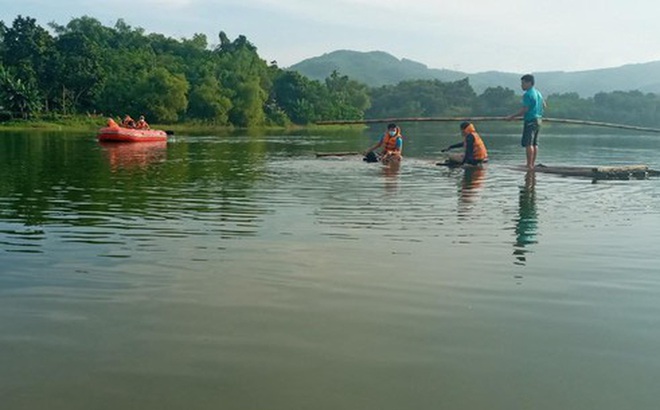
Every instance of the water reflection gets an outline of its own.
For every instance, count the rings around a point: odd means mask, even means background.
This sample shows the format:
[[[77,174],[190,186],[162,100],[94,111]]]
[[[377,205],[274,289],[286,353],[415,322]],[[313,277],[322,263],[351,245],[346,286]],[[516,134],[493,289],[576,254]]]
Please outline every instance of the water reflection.
[[[150,164],[165,161],[167,153],[167,141],[155,141],[151,142],[127,143],[105,142],[98,142],[103,147],[112,170],[136,168],[147,168]]]
[[[102,407],[122,409],[207,408],[220,401],[228,408],[374,408],[386,410],[446,403],[450,408],[513,408],[523,394],[539,403],[536,408],[653,409],[657,404],[655,381],[660,365],[656,352],[660,333],[655,326],[660,290],[654,244],[660,243],[660,185],[653,181],[596,184],[539,175],[539,204],[535,200],[533,175],[506,170],[519,161],[518,135],[494,139],[509,142],[512,154],[484,170],[441,170],[410,154],[398,173],[352,160],[313,161],[302,139],[235,137],[188,137],[168,145],[165,162],[131,171],[111,172],[106,152],[93,137],[0,138],[0,392],[3,409],[62,408],[73,410]],[[538,252],[532,258],[535,279],[517,288],[508,275],[532,268],[512,266],[512,248],[537,251],[533,241],[543,214],[543,254],[567,256],[553,261]],[[594,145],[592,157],[571,145],[582,138],[559,138],[567,147],[553,148],[548,134],[544,159],[557,163],[566,155],[585,163],[596,162],[610,150]],[[641,149],[629,153],[658,166],[653,154]],[[470,207],[469,220],[456,222],[457,205]],[[590,383],[569,395],[553,394],[585,380]],[[438,152],[437,135],[428,133],[426,147]],[[353,148],[350,136],[338,136],[339,149]],[[540,200],[551,195],[553,207]],[[388,195],[384,183],[398,191]],[[397,358],[383,366],[383,357]]]
[[[255,186],[262,179],[263,143],[250,141],[242,144],[226,144],[221,141],[201,142],[193,138],[186,142],[171,144],[166,142],[120,143],[102,143],[75,135],[36,136],[17,134],[2,137],[0,143],[0,251],[42,253],[61,246],[71,247],[75,244],[98,247],[99,254],[128,255],[138,250],[156,252],[167,248],[167,242],[198,237],[212,237],[221,240],[254,236],[260,228],[267,207],[254,196]]]
[[[482,167],[466,167],[464,171],[458,197],[459,197],[459,216],[462,216],[470,210],[477,201],[484,186],[486,174],[486,168]]]
[[[387,166],[382,166],[382,174],[384,178],[384,185],[386,193],[393,194],[397,192],[399,187],[400,163],[391,163]]]
[[[524,185],[519,188],[519,203],[518,216],[515,229],[516,237],[513,254],[516,260],[513,262],[517,265],[525,265],[527,261],[527,253],[530,253],[529,246],[537,243],[536,237],[538,232],[538,215],[536,205],[536,195],[535,191],[536,177],[535,172],[526,172]]]

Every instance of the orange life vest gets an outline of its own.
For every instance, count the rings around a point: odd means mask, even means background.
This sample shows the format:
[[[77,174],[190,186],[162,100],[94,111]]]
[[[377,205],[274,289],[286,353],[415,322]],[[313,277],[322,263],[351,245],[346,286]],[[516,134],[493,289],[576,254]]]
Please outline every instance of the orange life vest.
[[[402,137],[400,131],[400,130],[397,126],[396,133],[393,137],[388,133],[390,132],[386,132],[383,137],[383,148],[384,152],[387,152],[400,151],[397,147],[397,140]]]
[[[486,147],[483,141],[477,132],[473,124],[469,124],[463,131],[464,140],[464,144],[466,143],[465,141],[468,135],[472,134],[474,139],[473,148],[473,158],[478,161],[482,161],[488,158],[488,155]]]

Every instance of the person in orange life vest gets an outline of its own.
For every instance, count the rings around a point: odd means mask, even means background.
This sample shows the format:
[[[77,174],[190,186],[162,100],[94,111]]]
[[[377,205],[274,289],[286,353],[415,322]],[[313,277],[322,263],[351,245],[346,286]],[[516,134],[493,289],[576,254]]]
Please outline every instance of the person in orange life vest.
[[[387,130],[377,143],[365,151],[365,161],[370,162],[374,162],[378,160],[378,157],[373,152],[376,148],[383,147],[379,157],[382,163],[393,162],[399,163],[402,158],[402,148],[403,142],[400,128],[395,123],[391,123],[387,125]]]
[[[130,115],[126,114],[122,122],[122,127],[129,128],[135,128],[136,124],[135,122]]]
[[[450,146],[442,150],[442,152],[446,152],[454,148],[464,147],[464,152],[461,154],[450,154],[448,161],[457,165],[469,165],[476,166],[488,161],[488,156],[486,147],[478,133],[476,131],[474,125],[469,122],[463,122],[460,126],[463,137],[463,141],[459,143]]]
[[[146,130],[150,129],[149,125],[146,121],[144,116],[142,115],[141,114],[135,128],[140,129]]]

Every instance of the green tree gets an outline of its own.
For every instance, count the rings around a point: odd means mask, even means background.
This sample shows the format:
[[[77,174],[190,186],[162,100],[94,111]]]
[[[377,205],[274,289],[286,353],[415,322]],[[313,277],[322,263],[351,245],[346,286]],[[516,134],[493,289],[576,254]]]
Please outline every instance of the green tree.
[[[341,76],[337,71],[333,71],[331,75],[324,81],[327,88],[333,106],[332,108],[333,118],[347,120],[353,120],[363,118],[365,110],[369,108],[371,104],[367,86],[351,79],[347,76]]]
[[[639,91],[616,91],[609,93],[598,93],[593,97],[594,113],[596,118],[603,121],[627,123],[628,124],[646,124],[648,125],[660,123],[658,116],[659,106],[660,106],[658,96],[650,93],[645,94]]]
[[[150,72],[137,84],[135,92],[137,103],[142,109],[138,111],[143,113],[155,121],[168,122],[173,122],[177,121],[180,115],[184,113],[188,105],[188,101],[186,96],[189,88],[189,84],[183,75],[170,73],[166,68],[161,67],[157,67]]]
[[[0,65],[0,106],[15,115],[18,114],[21,118],[26,119],[41,109],[41,97],[37,89],[32,85],[12,75],[11,72]]]
[[[207,120],[217,124],[227,124],[229,119],[229,112],[232,107],[231,100],[224,94],[226,93],[222,88],[219,81],[214,77],[210,75],[204,78],[199,84],[193,85],[189,97],[188,116],[191,118]]]
[[[115,35],[115,30],[109,27],[104,26],[100,21],[92,17],[86,16],[71,19],[65,26],[59,25],[54,22],[48,23],[52,30],[56,33],[58,37],[63,35],[76,33],[81,35],[87,39],[97,47],[102,48],[112,48],[112,41]]]
[[[265,115],[263,107],[266,100],[266,93],[261,87],[257,78],[252,81],[248,81],[237,84],[233,100],[233,105],[230,111],[229,117],[232,123],[238,126],[245,127],[249,127],[263,125],[265,121]]]
[[[44,75],[49,64],[49,50],[53,50],[54,38],[43,28],[37,24],[35,19],[28,17],[23,17],[19,15],[13,22],[12,26],[4,29],[3,37],[2,58],[3,64],[8,68],[15,70],[19,79],[24,83],[30,86],[46,86],[47,81]]]
[[[510,89],[499,86],[497,87],[488,87],[483,93],[477,97],[475,108],[475,113],[480,115],[489,116],[502,116],[510,114],[518,108],[520,104],[520,98],[516,96],[515,92]]]
[[[5,34],[7,30],[7,28],[4,22],[0,20],[0,64],[3,63],[4,56],[5,52],[5,47],[4,42]]]
[[[122,115],[128,113],[144,112],[143,99],[140,95],[140,85],[147,82],[147,78],[158,62],[158,58],[146,38],[142,29],[138,28],[133,28],[120,19],[111,29],[107,40],[108,46],[99,50],[102,65],[105,72],[105,79],[96,99],[96,106],[97,110],[107,114],[117,114]]]
[[[271,83],[268,65],[257,53],[257,49],[242,35],[233,41],[229,40],[224,32],[219,33],[220,44],[215,50],[217,64],[216,71],[220,82],[223,87],[233,91],[230,95],[232,107],[229,113],[229,118],[232,124],[244,127],[264,125],[265,119],[264,108],[268,99]]]
[[[281,71],[273,81],[272,93],[271,98],[287,115],[295,124],[307,124],[323,118],[332,118],[333,114],[333,108],[328,89],[318,81],[313,81],[297,72],[293,71]]]
[[[375,89],[371,91],[372,106],[367,112],[368,116],[373,118],[378,117],[400,116],[421,117],[427,117],[449,115],[469,115],[476,99],[476,95],[467,79],[445,83],[438,80],[421,80],[405,81],[393,86],[386,86]]]
[[[58,89],[61,87],[63,96],[61,102],[62,111],[66,113],[68,105],[72,110],[82,110],[93,111],[95,100],[103,85],[105,77],[105,72],[101,65],[100,51],[94,42],[78,32],[71,32],[59,36],[56,41],[57,56],[56,60]],[[70,96],[69,101],[66,100],[66,95]]]
[[[546,100],[549,108],[545,111],[551,111],[553,117],[573,119],[594,120],[594,106],[592,98],[586,99],[582,98],[576,93],[564,93],[562,94],[553,94],[548,96]]]
[[[468,77],[457,81],[442,83],[444,82],[437,82],[436,84],[446,96],[448,106],[445,110],[439,111],[437,115],[445,115],[466,116],[471,114],[473,105],[474,106],[477,96],[470,84]]]

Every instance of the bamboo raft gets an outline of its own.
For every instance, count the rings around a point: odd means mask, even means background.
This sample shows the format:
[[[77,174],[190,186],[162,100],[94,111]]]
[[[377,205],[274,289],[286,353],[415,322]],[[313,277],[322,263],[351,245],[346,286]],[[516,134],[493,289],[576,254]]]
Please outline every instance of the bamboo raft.
[[[660,176],[660,171],[651,169],[646,165],[608,166],[582,166],[578,167],[564,166],[548,166],[540,164],[535,167],[534,172],[554,174],[565,176],[584,177],[594,180],[619,180],[642,179]],[[381,118],[354,120],[344,120],[322,121],[317,122],[318,125],[340,125],[413,122],[447,122],[468,121],[472,122],[491,121],[510,121],[510,117],[475,117],[411,117]],[[641,132],[660,133],[660,129],[621,124],[571,119],[555,118],[543,118],[544,122],[574,125],[590,126],[628,130]],[[316,157],[360,155],[356,152],[339,152],[337,153],[317,153]],[[453,167],[457,165],[447,162],[439,162],[435,165]],[[528,171],[526,167],[521,166],[511,168],[520,171]]]
[[[642,179],[646,179],[651,176],[660,176],[660,171],[652,170],[646,165],[609,166],[585,166],[581,167],[559,166],[548,166],[540,164],[534,168],[534,172],[554,174],[565,176],[590,178],[593,180],[619,180]],[[526,167],[522,166],[512,168],[520,171],[528,171]]]

